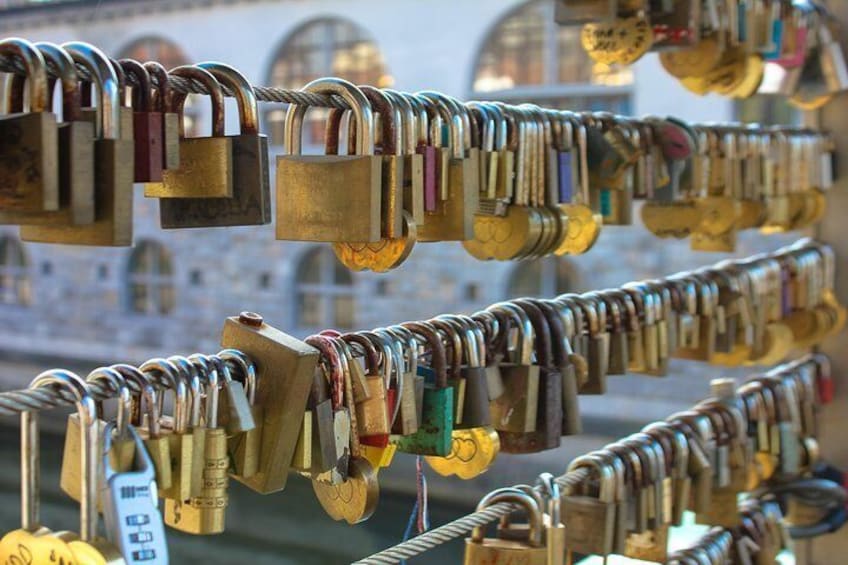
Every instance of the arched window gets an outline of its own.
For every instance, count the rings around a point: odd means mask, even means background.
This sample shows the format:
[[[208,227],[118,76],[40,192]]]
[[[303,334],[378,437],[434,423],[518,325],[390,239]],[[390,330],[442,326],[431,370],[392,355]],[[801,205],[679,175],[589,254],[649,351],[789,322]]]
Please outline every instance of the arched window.
[[[316,78],[331,76],[341,77],[357,84],[366,84],[381,87],[390,87],[394,80],[388,73],[384,59],[376,43],[364,29],[349,21],[337,19],[317,19],[302,25],[287,38],[278,50],[271,65],[268,82],[271,86],[297,90]],[[283,124],[286,110],[278,106],[267,112],[266,116],[271,143],[283,144]],[[327,112],[313,109],[310,113],[311,118],[306,122],[305,144],[323,144],[323,127],[320,121]]]
[[[0,303],[25,305],[31,303],[31,283],[29,274],[28,263],[23,247],[17,239],[10,236],[1,236],[0,241]]]
[[[322,246],[307,252],[298,265],[296,273],[297,313],[297,325],[303,328],[328,328],[349,329],[354,326],[355,313],[352,275],[336,258],[329,248]]]
[[[562,294],[575,291],[578,284],[578,278],[574,266],[566,260],[556,257],[550,257],[540,260],[521,264],[515,268],[510,276],[507,293],[509,298],[528,296],[550,298]]]
[[[173,275],[173,267],[170,253],[159,243],[152,241],[142,241],[133,249],[128,263],[129,309],[134,312],[146,314],[158,314],[162,315],[170,313],[175,306]]]
[[[183,50],[175,43],[167,39],[155,36],[147,36],[135,40],[120,50],[117,58],[131,58],[143,63],[149,61],[158,61],[168,70],[190,63]],[[196,136],[199,129],[199,112],[195,101],[198,96],[190,95],[186,101],[184,111],[186,136]]]
[[[554,0],[535,0],[516,9],[501,21],[489,34],[478,57],[472,87],[473,97],[514,102],[532,102],[549,107],[575,110],[610,111],[622,114],[629,114],[633,74],[629,68],[615,68],[592,61],[580,44],[580,27],[558,25],[554,20]]]

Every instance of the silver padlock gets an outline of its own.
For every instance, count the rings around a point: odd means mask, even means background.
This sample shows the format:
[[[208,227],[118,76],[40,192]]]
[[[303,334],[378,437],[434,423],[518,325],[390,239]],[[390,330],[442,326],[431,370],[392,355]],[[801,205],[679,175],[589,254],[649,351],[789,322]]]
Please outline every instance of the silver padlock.
[[[104,429],[102,460],[103,475],[102,486],[103,513],[107,531],[107,537],[119,550],[128,564],[142,563],[156,565],[167,565],[169,561],[163,520],[158,508],[158,496],[153,464],[142,440],[133,427],[129,425],[128,430],[135,444],[135,455],[132,471],[118,472],[112,468],[109,456],[115,424],[111,421]]]

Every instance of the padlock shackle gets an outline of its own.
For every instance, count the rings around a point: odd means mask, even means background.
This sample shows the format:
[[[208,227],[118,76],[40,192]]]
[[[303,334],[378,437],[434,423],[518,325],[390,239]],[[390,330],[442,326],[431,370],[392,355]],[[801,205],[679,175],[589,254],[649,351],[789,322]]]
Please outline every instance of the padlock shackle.
[[[167,359],[163,358],[153,358],[143,364],[138,368],[143,372],[151,372],[156,374],[174,394],[174,424],[175,428],[183,426],[186,421],[188,396],[186,381],[181,370],[173,363]],[[160,416],[163,412],[164,393],[159,398],[159,408]]]
[[[209,71],[223,85],[229,88],[237,101],[239,112],[240,134],[245,135],[259,135],[258,101],[252,86],[243,74],[233,67],[219,62],[201,62],[197,66]]]
[[[193,354],[188,357],[190,361],[196,365],[201,371],[205,379],[206,391],[206,402],[204,408],[205,421],[207,429],[217,429],[218,425],[219,390],[220,386],[219,371],[229,371],[227,364],[220,359],[200,354]]]
[[[340,96],[347,102],[352,109],[357,126],[356,155],[374,155],[374,146],[375,128],[372,108],[368,99],[362,91],[350,82],[339,78],[330,77],[313,80],[303,87],[303,91],[319,94]],[[288,155],[299,155],[302,151],[302,141],[301,137],[303,117],[308,108],[304,105],[291,104],[288,109],[285,124],[285,143]]]
[[[372,86],[364,85],[359,85],[360,89],[370,101],[375,112],[379,114],[381,127],[381,155],[403,155],[404,142],[401,111],[399,107],[394,104],[385,93]]]
[[[26,70],[26,76],[30,86],[29,92],[30,112],[43,112],[50,111],[49,104],[49,87],[46,61],[36,45],[26,40],[19,38],[8,38],[0,41],[0,53],[20,59]]]
[[[434,327],[430,324],[426,322],[406,322],[401,325],[413,332],[414,334],[423,338],[429,347],[431,355],[431,367],[434,374],[436,389],[444,389],[448,387],[447,370],[447,363],[445,347],[440,336]]]
[[[483,497],[478,504],[476,510],[478,512],[499,503],[511,503],[522,507],[526,512],[530,527],[528,543],[534,547],[539,547],[543,546],[542,535],[544,527],[541,510],[534,498],[517,488],[510,487],[495,490]],[[483,542],[484,529],[481,525],[472,529],[471,541],[478,544]]]
[[[134,111],[139,112],[154,112],[151,98],[152,92],[152,84],[150,75],[146,68],[139,62],[133,59],[125,58],[117,61],[125,74],[136,77],[138,85],[132,87],[132,106]]]
[[[461,334],[461,330],[449,321],[444,319],[435,318],[428,321],[437,331],[442,333],[447,343],[446,348],[450,348],[451,356],[450,370],[452,379],[457,380],[461,378],[461,367],[463,359],[463,352],[464,348]]]
[[[153,91],[152,100],[152,106],[156,111],[164,113],[168,111],[167,107],[169,103],[171,92],[168,77],[168,72],[162,64],[156,61],[148,61],[143,64],[150,76],[152,82],[151,86]]]
[[[246,395],[250,404],[255,405],[256,390],[258,385],[257,380],[257,373],[255,365],[249,357],[237,349],[227,348],[219,352],[218,356],[225,361],[230,361],[239,367],[244,385]]]
[[[171,356],[167,360],[176,366],[178,370],[176,376],[186,388],[186,392],[182,414],[182,418],[175,418],[174,427],[174,432],[181,434],[185,434],[193,418],[194,407],[194,391],[195,381],[199,384],[199,377],[197,369],[186,357],[178,356]]]
[[[57,45],[49,42],[39,42],[34,45],[40,50],[46,60],[52,62],[58,72],[62,90],[62,118],[64,122],[79,121],[81,114],[81,96],[79,88],[79,80],[74,61],[68,52]],[[50,104],[50,96],[47,103]]]
[[[80,537],[83,542],[95,539],[98,516],[96,502],[99,463],[97,449],[99,428],[96,424],[98,416],[96,404],[87,383],[79,376],[69,371],[58,369],[54,369],[40,374],[30,383],[30,388],[54,387],[68,390],[74,397],[81,428],[81,464]],[[39,528],[39,491],[40,485],[39,444],[39,413],[35,411],[21,412],[21,452],[22,492],[21,496],[22,526],[24,530],[33,531]]]
[[[184,65],[171,70],[168,74],[172,76],[195,80],[204,86],[209,94],[211,106],[211,137],[223,137],[225,133],[225,114],[223,90],[220,83],[211,72],[194,65]],[[177,113],[180,118],[180,135],[184,137],[184,125],[183,112],[184,106],[188,93],[173,92],[167,102],[168,111]]]
[[[119,437],[123,438],[127,437],[133,402],[131,392],[126,380],[122,374],[112,367],[101,367],[94,370],[86,376],[86,382],[90,383],[105,382],[110,392],[116,393],[118,403],[115,421]],[[104,412],[102,408],[102,401],[97,402],[98,413],[102,416]]]
[[[99,95],[99,103],[97,107],[98,119],[95,124],[95,137],[99,139],[121,139],[120,120],[121,96],[122,92],[117,69],[111,64],[108,57],[96,47],[87,43],[75,41],[62,44],[61,47],[67,51],[75,61],[85,67],[91,75]]]
[[[414,155],[418,144],[418,131],[416,113],[410,101],[399,92],[389,89],[383,89],[382,93],[387,96],[391,103],[398,111],[401,117],[400,126],[401,133],[400,135],[401,141],[399,153],[405,155]]]
[[[517,351],[518,355],[517,364],[524,366],[530,366],[532,363],[532,358],[535,336],[533,324],[525,311],[517,305],[510,302],[501,302],[493,304],[487,310],[503,314],[505,319],[512,318],[518,333],[518,347]]]
[[[533,326],[535,339],[534,342],[534,348],[536,355],[536,361],[539,366],[548,368],[553,370],[557,367],[554,362],[553,351],[551,343],[551,334],[550,327],[546,318],[539,307],[530,300],[524,299],[516,299],[512,301],[526,312]]]

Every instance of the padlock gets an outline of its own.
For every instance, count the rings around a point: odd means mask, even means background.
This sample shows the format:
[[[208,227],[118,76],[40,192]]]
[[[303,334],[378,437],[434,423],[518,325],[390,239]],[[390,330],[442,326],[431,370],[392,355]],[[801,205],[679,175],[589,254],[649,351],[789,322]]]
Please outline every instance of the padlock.
[[[208,360],[212,369],[207,373],[206,430],[204,453],[205,464],[202,474],[202,487],[199,495],[191,497],[188,501],[166,498],[164,513],[166,524],[183,532],[204,535],[222,533],[225,527],[226,509],[228,505],[228,476],[229,462],[227,452],[227,439],[225,429],[218,426],[219,392],[220,381],[219,375],[230,372],[227,366],[221,359],[213,358]]]
[[[9,211],[31,212],[56,211],[60,206],[59,183],[59,152],[57,119],[48,106],[50,98],[46,63],[44,57],[34,44],[22,39],[11,38],[0,41],[0,52],[8,56],[14,56],[23,63],[29,86],[29,112],[24,113],[21,107],[15,113],[4,115],[0,121],[0,152],[4,155],[0,189],[0,207]]]
[[[479,203],[479,165],[470,158],[466,151],[471,146],[466,144],[463,120],[463,115],[457,102],[438,93],[426,92],[417,96],[449,125],[449,150],[440,152],[440,190],[442,199],[435,212],[425,215],[424,223],[418,228],[418,240],[423,241],[465,241],[473,238],[474,217]]]
[[[99,95],[98,112],[101,120],[95,126],[94,159],[94,195],[95,203],[94,222],[88,225],[66,225],[22,226],[21,240],[34,242],[108,246],[128,246],[132,244],[132,207],[133,147],[131,131],[122,131],[122,125],[118,78],[116,71],[104,54],[95,47],[81,42],[70,42],[62,46],[77,62],[89,70]]]
[[[582,433],[582,426],[578,396],[579,381],[577,364],[585,364],[585,360],[576,356],[567,335],[563,316],[552,303],[544,300],[537,300],[533,302],[542,312],[546,319],[551,335],[553,360],[561,376],[562,399],[561,404],[562,419],[561,424],[561,435],[576,435]]]
[[[106,390],[117,393],[119,401],[115,418],[117,439],[113,441],[109,455],[113,468],[120,470],[128,469],[131,465],[134,457],[134,442],[127,431],[132,409],[132,401],[129,389],[123,376],[113,368],[102,367],[95,370],[87,376],[86,383],[103,382]],[[75,501],[81,501],[80,481],[82,471],[80,467],[81,438],[82,430],[78,414],[71,414],[67,422],[60,478],[60,488]],[[102,430],[106,425],[102,401],[97,401],[98,414],[102,416],[97,423],[101,431],[97,438],[103,437]],[[99,511],[102,507],[101,492],[97,493],[97,507]],[[105,453],[99,444],[96,452]]]
[[[209,93],[211,105],[211,137],[185,138],[183,111],[187,94],[177,93],[173,94],[167,106],[170,113],[179,117],[179,126],[180,138],[179,143],[180,165],[166,170],[163,174],[161,182],[145,184],[145,196],[151,198],[233,198],[233,138],[225,135],[225,119],[223,91],[220,84],[210,72],[197,66],[186,65],[173,69],[169,74],[174,76],[196,80],[205,86]]]
[[[491,419],[494,428],[500,432],[531,432],[536,430],[539,395],[540,372],[539,366],[532,363],[534,331],[532,323],[526,313],[520,308],[504,304],[489,308],[499,318],[502,327],[507,327],[507,319],[515,320],[514,326],[518,333],[518,344],[516,352],[516,363],[500,363],[501,376],[504,384],[504,394],[490,403]]]
[[[317,452],[321,455],[320,460],[313,459],[311,474],[313,481],[327,482],[334,485],[343,483],[347,479],[351,454],[351,427],[350,413],[344,401],[344,391],[345,367],[332,338],[324,335],[306,337],[306,342],[320,351],[323,355],[323,359],[319,366],[321,370],[316,372],[314,377],[313,392],[314,410],[316,414],[318,448]],[[315,463],[321,463],[316,468]]]
[[[240,370],[244,384],[244,389],[249,405],[252,420],[254,424],[253,428],[233,434],[228,437],[228,454],[232,463],[231,476],[249,478],[258,473],[262,438],[262,430],[261,426],[264,416],[262,406],[256,403],[256,391],[257,387],[255,366],[246,355],[236,349],[225,349],[217,354],[225,361],[232,364]]]
[[[423,208],[420,215],[414,216],[416,226],[422,225],[426,219],[426,212],[435,212],[438,206],[439,196],[438,159],[437,155],[438,149],[435,144],[430,142],[431,118],[422,100],[413,94],[402,92],[401,96],[412,108],[415,118],[415,143],[414,154],[421,157],[422,169],[422,182]],[[440,122],[441,118],[435,115],[436,121]]]
[[[597,475],[598,487],[598,494],[594,496],[585,494],[579,495],[573,491],[564,493],[562,498],[563,510],[563,521],[566,527],[566,535],[567,561],[572,559],[572,553],[606,555],[612,554],[615,514],[615,498],[616,482],[614,470],[611,466],[602,464],[598,459],[586,456],[576,458],[569,466],[568,472],[587,467]]]
[[[403,209],[412,216],[412,220],[417,226],[423,223],[425,198],[424,194],[425,178],[425,162],[424,155],[417,152],[418,145],[422,139],[419,134],[424,133],[423,142],[426,146],[426,112],[424,112],[424,124],[420,123],[421,115],[417,114],[412,104],[402,93],[389,89],[382,89],[383,93],[388,96],[392,104],[399,109],[401,115],[402,133],[402,139],[401,152],[404,159],[403,174]]]
[[[461,421],[455,421],[454,429],[466,429],[489,426],[491,421],[489,410],[489,397],[483,359],[480,355],[477,338],[472,328],[477,325],[460,316],[446,315],[431,321],[437,328],[451,336],[451,341],[460,346],[455,349],[459,351],[464,364],[460,364],[457,379],[462,385],[463,395],[455,395],[457,402],[462,402]]]
[[[516,299],[512,302],[523,310],[531,321],[535,338],[535,351],[539,377],[539,390],[535,429],[529,432],[500,432],[502,448],[507,453],[531,453],[559,447],[562,428],[562,377],[554,361],[552,353],[550,329],[546,319],[539,308],[529,300]]]
[[[245,77],[237,70],[222,63],[207,62],[198,64],[199,68],[209,71],[221,84],[233,92],[238,104],[240,123],[240,134],[229,136],[232,143],[232,198],[207,198],[163,199],[160,203],[160,222],[163,229],[193,227],[214,227],[263,225],[271,222],[270,190],[267,137],[259,132],[257,99],[252,87]]]
[[[419,430],[415,433],[407,436],[392,436],[391,441],[396,444],[399,451],[423,455],[447,455],[451,449],[451,436],[454,426],[454,404],[453,389],[448,383],[445,348],[440,336],[434,327],[426,323],[410,322],[402,325],[415,334],[425,339],[431,350],[431,366],[426,368],[419,365],[419,374],[430,377],[425,384]]]
[[[355,375],[363,370],[352,355],[352,351],[348,348],[350,355],[348,362],[352,369],[354,402],[359,438],[363,445],[367,445],[382,449],[388,445],[390,432],[386,384],[383,376],[380,371],[380,355],[372,342],[366,337],[360,334],[347,334],[343,337],[344,343],[351,345],[356,344],[363,350],[365,361],[365,372],[362,378],[363,382],[357,386],[358,379]]]
[[[118,61],[125,74],[135,77],[137,83],[132,89],[132,97],[133,119],[135,182],[158,182],[162,181],[164,132],[162,128],[163,118],[161,112],[155,110],[152,100],[152,83],[147,69],[140,63],[132,59],[123,59]]]
[[[163,141],[162,145],[163,153],[163,168],[168,169],[175,169],[180,167],[180,126],[182,122],[179,114],[170,110],[169,106],[172,94],[168,80],[168,72],[161,63],[154,61],[149,61],[144,63],[145,68],[149,73],[153,82],[153,105],[156,111],[162,114],[162,123]]]
[[[61,84],[62,98],[62,122],[58,124],[59,208],[54,211],[27,212],[16,210],[0,210],[0,223],[25,224],[49,224],[53,225],[72,224],[91,224],[94,220],[94,124],[81,119],[79,83],[74,62],[68,53],[56,45],[48,42],[35,43],[45,59],[53,63],[58,71]],[[15,113],[23,110],[23,89],[25,77],[16,75],[12,79],[10,112]]]
[[[381,142],[379,152],[382,158],[381,185],[382,189],[381,204],[381,214],[382,222],[381,235],[384,239],[401,237],[402,224],[404,163],[402,153],[402,133],[402,120],[399,108],[392,105],[388,97],[376,88],[368,86],[359,86],[360,90],[365,94],[378,116],[382,131],[380,136]]]
[[[357,126],[356,150],[354,155],[337,155],[309,156],[301,155],[301,126],[307,107],[300,105],[290,105],[286,119],[286,145],[288,154],[277,158],[277,202],[276,239],[293,240],[343,242],[375,242],[381,239],[381,175],[383,158],[374,154],[374,121],[371,105],[366,96],[352,84],[341,79],[318,79],[306,85],[304,91],[319,94],[335,94],[344,98],[352,108]],[[345,187],[344,193],[339,192],[340,187]]]
[[[259,472],[247,480],[236,479],[259,492],[268,493],[284,489],[287,480],[289,467],[301,429],[307,400],[319,354],[316,349],[266,324],[259,314],[246,312],[236,317],[228,318],[225,323],[221,343],[223,347],[237,349],[249,357],[255,365],[257,376],[256,402],[262,407],[263,418],[261,423],[257,423],[262,429]]]
[[[477,507],[478,512],[493,505],[506,502],[520,505],[526,514],[530,525],[528,540],[519,541],[497,538],[484,538],[484,527],[475,527],[470,538],[466,538],[463,565],[483,565],[489,563],[521,562],[530,565],[543,565],[547,563],[547,549],[543,540],[545,526],[541,509],[534,498],[518,489],[510,488],[496,490],[483,497]]]
[[[401,326],[396,325],[389,327],[386,331],[397,338],[396,347],[400,348],[399,357],[402,362],[402,381],[398,395],[399,406],[394,421],[394,432],[406,435],[418,432],[422,410],[424,384],[425,378],[418,374],[418,340],[412,332]]]
[[[196,366],[186,357],[173,356],[167,359],[177,370],[173,377],[173,383],[168,376],[164,379],[174,391],[174,415],[169,417],[162,416],[162,423],[168,442],[168,448],[172,478],[170,488],[160,490],[161,498],[173,498],[186,501],[191,498],[192,494],[199,492],[202,471],[198,466],[203,464],[202,453],[198,454],[196,450],[202,450],[202,446],[196,444],[197,439],[189,425],[193,424],[194,404],[196,397],[195,388],[200,386],[200,381]],[[162,372],[168,371],[170,367],[162,366]]]
[[[148,406],[148,420],[146,429],[138,428],[156,468],[160,495],[167,499],[186,500],[190,495],[191,486],[190,481],[180,482],[182,472],[189,472],[192,459],[190,451],[193,447],[193,438],[187,434],[188,415],[190,408],[187,383],[188,377],[175,362],[163,358],[154,358],[139,366],[141,373],[154,375],[166,388],[158,392],[157,405],[155,409]],[[171,389],[173,396],[173,416],[164,415],[164,392]],[[183,451],[183,439],[187,436],[185,450]]]
[[[128,426],[126,432],[135,446],[133,462],[128,469],[115,470],[108,455],[113,443],[113,434],[117,429],[115,423],[108,423],[103,430],[104,455],[102,460],[103,472],[103,512],[108,540],[119,549],[127,563],[145,562],[160,565],[168,565],[168,552],[162,516],[158,509],[158,496],[153,465],[140,438],[132,426]]]
[[[102,564],[118,564],[124,562],[118,549],[106,540],[97,536],[97,520],[96,497],[98,481],[99,455],[96,451],[100,429],[95,401],[87,384],[78,376],[65,370],[52,370],[40,374],[30,383],[30,388],[55,387],[65,388],[74,397],[82,429],[80,457],[81,461],[80,486],[80,530],[78,535],[68,532],[52,532],[40,524],[38,497],[40,486],[39,455],[38,412],[21,412],[21,466],[22,528],[5,535],[0,542],[0,557],[5,562],[14,563],[23,558],[32,563],[48,563],[63,560],[67,563]]]
[[[561,494],[560,487],[551,473],[541,473],[536,481],[543,488],[543,494],[547,501],[547,506],[545,520],[545,540],[547,552],[547,565],[564,565],[566,549],[566,533],[565,526],[562,521],[561,504]]]
[[[446,351],[450,353],[450,358],[448,384],[453,389],[454,407],[454,428],[462,427],[465,406],[466,382],[462,377],[461,370],[464,348],[461,336],[455,329],[452,324],[443,319],[434,319],[427,322],[439,332],[440,337],[446,344]]]

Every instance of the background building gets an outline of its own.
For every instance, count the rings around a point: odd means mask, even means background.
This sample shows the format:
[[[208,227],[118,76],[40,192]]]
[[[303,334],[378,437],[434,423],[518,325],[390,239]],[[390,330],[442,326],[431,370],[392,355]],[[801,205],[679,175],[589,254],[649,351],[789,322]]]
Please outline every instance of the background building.
[[[329,246],[275,241],[273,227],[167,231],[159,228],[157,201],[144,198],[139,188],[135,200],[135,247],[108,249],[19,243],[16,227],[0,227],[0,357],[8,363],[0,375],[5,389],[26,385],[47,356],[57,364],[94,368],[98,363],[135,362],[165,354],[217,351],[222,320],[243,310],[260,311],[268,322],[299,337],[325,328],[362,329],[453,311],[471,312],[497,300],[519,295],[547,295],[612,286],[717,261],[726,255],[689,253],[687,242],[658,241],[641,227],[605,228],[594,250],[583,256],[517,263],[481,263],[468,256],[459,244],[419,244],[405,265],[389,275],[349,272],[337,263]],[[614,70],[592,63],[584,54],[575,31],[554,24],[552,1],[484,0],[358,0],[133,0],[44,2],[0,1],[0,35],[61,42],[72,40],[90,41],[113,56],[160,60],[167,67],[215,59],[239,67],[253,83],[296,88],[317,77],[333,75],[364,83],[411,91],[435,89],[465,99],[493,99],[581,110],[606,110],[635,115],[672,115],[690,120],[729,120],[738,112],[731,102],[715,97],[698,98],[686,91],[649,55],[630,69]],[[299,545],[292,562],[340,562],[304,543],[310,527],[344,541],[332,556],[361,556],[399,538],[409,505],[389,497],[375,520],[354,530],[328,522],[314,503],[308,509],[285,502],[289,492],[269,500],[242,492],[234,494],[230,519],[233,533],[212,541],[173,536],[172,549],[186,556],[209,551],[208,563],[229,563],[224,547],[249,546],[260,564],[267,549],[269,564]],[[468,487],[453,480],[433,481],[433,495],[457,502],[456,515],[490,486],[533,480],[529,469],[560,471],[569,457],[704,397],[713,370],[688,370],[662,382],[636,377],[612,380],[610,396],[581,399],[588,435],[530,460],[529,468],[505,456],[485,479]],[[271,137],[272,153],[281,153],[283,105],[262,104],[263,131]],[[385,491],[412,487],[412,458],[402,459],[381,477]],[[796,238],[742,234],[738,255],[773,249]],[[187,111],[192,131],[207,132],[207,104],[193,95]],[[14,439],[10,439],[7,505],[17,498]],[[310,145],[321,143],[320,111],[313,111],[303,134]],[[283,507],[315,515],[314,519],[284,517]],[[756,103],[743,109],[748,120],[765,116]],[[231,104],[227,130],[236,131],[235,107]],[[0,523],[14,528],[17,516],[9,514]],[[290,497],[298,504],[312,493]]]

